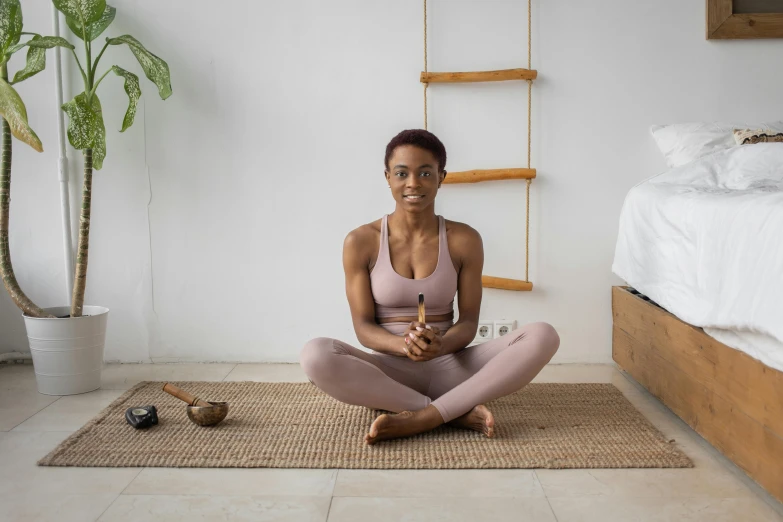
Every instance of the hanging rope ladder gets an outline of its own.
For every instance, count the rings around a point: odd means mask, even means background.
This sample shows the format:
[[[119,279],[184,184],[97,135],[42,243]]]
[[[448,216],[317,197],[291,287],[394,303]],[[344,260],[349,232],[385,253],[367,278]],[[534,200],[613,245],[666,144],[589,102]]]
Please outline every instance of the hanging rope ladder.
[[[525,263],[525,280],[520,280],[482,275],[482,287],[519,291],[532,291],[533,285],[529,278],[529,241],[530,207],[530,188],[532,180],[536,177],[536,169],[531,168],[531,131],[532,85],[537,76],[537,71],[531,69],[531,0],[528,0],[528,69],[514,69],[474,72],[429,72],[428,67],[427,44],[427,0],[423,0],[424,6],[424,70],[421,74],[420,81],[424,86],[424,128],[428,130],[428,88],[430,83],[455,83],[505,81],[516,80],[526,81],[528,85],[527,138],[527,168],[517,168],[473,170],[458,172],[450,172],[444,181],[445,184],[470,183],[499,180],[522,179],[526,181]]]

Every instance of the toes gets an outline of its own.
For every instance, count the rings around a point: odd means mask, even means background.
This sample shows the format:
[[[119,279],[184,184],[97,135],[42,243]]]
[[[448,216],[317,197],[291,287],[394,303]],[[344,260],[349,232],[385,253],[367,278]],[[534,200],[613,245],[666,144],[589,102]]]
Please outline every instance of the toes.
[[[371,438],[377,437],[379,430],[378,426],[381,421],[382,423],[383,417],[384,416],[380,416],[372,423],[369,432],[369,437],[373,437]]]

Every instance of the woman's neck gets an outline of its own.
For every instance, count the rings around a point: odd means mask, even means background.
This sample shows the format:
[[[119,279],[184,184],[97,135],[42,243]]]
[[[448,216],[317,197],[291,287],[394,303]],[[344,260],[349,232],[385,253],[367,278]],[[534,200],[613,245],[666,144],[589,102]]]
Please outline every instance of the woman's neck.
[[[439,230],[439,226],[438,219],[433,209],[431,208],[424,212],[414,213],[406,212],[397,208],[388,218],[388,220],[398,236],[409,238],[417,238],[437,234]]]

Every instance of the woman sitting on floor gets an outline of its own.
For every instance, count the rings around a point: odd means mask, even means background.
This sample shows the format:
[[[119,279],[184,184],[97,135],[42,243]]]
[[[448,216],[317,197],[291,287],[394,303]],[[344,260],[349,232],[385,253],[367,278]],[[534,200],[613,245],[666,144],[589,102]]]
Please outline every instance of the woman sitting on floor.
[[[426,130],[405,130],[393,138],[385,150],[385,176],[397,206],[392,214],[351,231],[345,239],[343,257],[347,294],[356,335],[361,344],[374,352],[369,353],[332,338],[311,339],[301,351],[300,362],[310,381],[333,398],[345,403],[394,412],[378,416],[364,439],[369,444],[386,439],[409,436],[430,430],[445,423],[482,432],[489,438],[494,434],[494,418],[484,403],[512,393],[527,385],[553,356],[559,347],[559,338],[551,324],[532,322],[506,335],[467,349],[477,330],[482,294],[483,245],[479,233],[466,224],[447,220],[435,214],[435,198],[445,178],[446,152],[441,140]],[[418,293],[425,295],[427,316],[424,323],[417,322]],[[459,320],[454,324],[453,300],[458,291]]]

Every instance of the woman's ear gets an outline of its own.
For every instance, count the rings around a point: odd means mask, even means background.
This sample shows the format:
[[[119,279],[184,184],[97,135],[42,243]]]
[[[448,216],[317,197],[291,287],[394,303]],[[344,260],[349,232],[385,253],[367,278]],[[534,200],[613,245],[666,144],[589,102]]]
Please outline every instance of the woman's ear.
[[[387,168],[386,170],[385,168],[384,172],[384,176],[386,180],[390,187],[390,174]]]
[[[445,179],[447,174],[447,170],[446,172],[445,170],[440,173],[439,187],[441,186]]]

